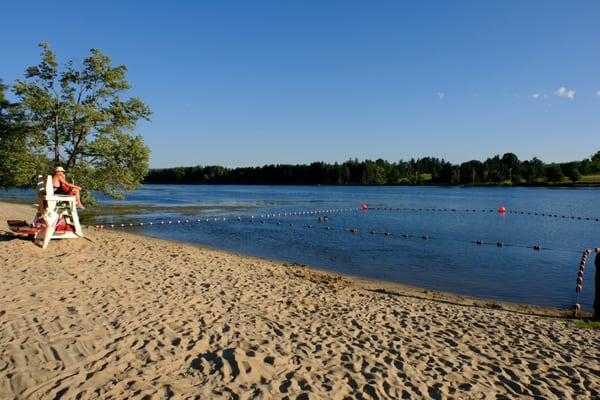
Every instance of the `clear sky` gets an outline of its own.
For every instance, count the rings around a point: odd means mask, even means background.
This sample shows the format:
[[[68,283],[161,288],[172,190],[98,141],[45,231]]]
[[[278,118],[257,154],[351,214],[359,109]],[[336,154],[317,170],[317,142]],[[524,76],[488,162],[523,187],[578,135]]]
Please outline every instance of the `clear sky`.
[[[394,160],[430,155],[457,162],[513,151],[523,160],[536,156],[547,162],[581,159],[600,149],[600,2],[596,1],[389,1],[188,1],[4,2],[0,9],[0,78],[9,83],[23,76],[26,67],[39,62],[38,42],[47,40],[62,62],[72,59],[79,64],[93,46],[111,56],[115,64],[126,64],[133,95],[140,97],[153,111],[152,123],[141,123],[138,129],[152,150],[151,167],[218,164],[227,166],[344,161],[351,157]]]

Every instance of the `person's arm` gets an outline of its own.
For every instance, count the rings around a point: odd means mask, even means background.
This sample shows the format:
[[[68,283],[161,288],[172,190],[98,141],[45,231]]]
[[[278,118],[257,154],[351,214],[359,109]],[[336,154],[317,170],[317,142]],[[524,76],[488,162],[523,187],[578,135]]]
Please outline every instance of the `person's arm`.
[[[70,183],[64,178],[62,176],[58,178],[61,185],[64,184],[67,186],[67,187],[81,190],[81,188],[80,187]]]

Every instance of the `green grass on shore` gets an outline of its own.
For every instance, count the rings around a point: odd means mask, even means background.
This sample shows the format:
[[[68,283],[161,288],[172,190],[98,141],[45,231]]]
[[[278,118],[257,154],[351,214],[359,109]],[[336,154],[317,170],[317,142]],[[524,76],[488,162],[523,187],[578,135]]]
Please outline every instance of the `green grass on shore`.
[[[578,183],[591,184],[600,184],[600,174],[592,174],[590,175],[584,175],[576,182]]]
[[[574,321],[576,326],[580,328],[587,329],[600,329],[600,321],[594,321],[587,319],[578,319]]]

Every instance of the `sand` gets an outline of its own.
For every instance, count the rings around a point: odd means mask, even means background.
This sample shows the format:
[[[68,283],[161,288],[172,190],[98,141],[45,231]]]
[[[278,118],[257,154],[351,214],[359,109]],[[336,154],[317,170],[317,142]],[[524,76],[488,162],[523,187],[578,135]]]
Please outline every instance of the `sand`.
[[[303,267],[119,232],[86,230],[87,239],[53,241],[45,252],[29,241],[2,234],[0,238],[0,399],[138,398],[143,399],[268,399],[449,398],[466,399],[495,398],[585,399],[600,398],[600,330],[581,329],[567,319],[528,315],[526,309],[484,306],[488,303],[400,287],[356,280]],[[31,218],[33,208],[0,202],[1,229],[6,229],[6,218]],[[417,297],[429,294],[431,299]]]

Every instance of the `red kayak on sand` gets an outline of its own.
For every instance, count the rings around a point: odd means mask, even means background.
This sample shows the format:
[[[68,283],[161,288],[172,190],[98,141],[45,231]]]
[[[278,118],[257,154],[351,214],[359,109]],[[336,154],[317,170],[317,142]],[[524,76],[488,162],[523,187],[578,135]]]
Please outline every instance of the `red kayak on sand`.
[[[7,223],[11,231],[18,234],[34,235],[40,232],[40,227],[34,226],[29,224],[25,221],[19,220],[8,220]]]

